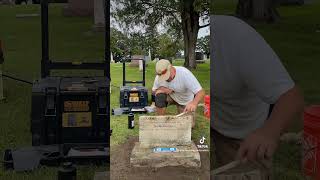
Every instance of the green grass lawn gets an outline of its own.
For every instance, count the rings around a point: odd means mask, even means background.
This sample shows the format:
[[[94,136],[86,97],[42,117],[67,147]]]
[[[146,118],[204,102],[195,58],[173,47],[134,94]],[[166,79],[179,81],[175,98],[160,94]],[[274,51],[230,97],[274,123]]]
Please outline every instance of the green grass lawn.
[[[278,8],[281,16],[281,20],[275,24],[259,23],[249,22],[265,39],[276,52],[281,59],[291,76],[304,92],[306,105],[313,104],[320,104],[320,73],[319,69],[320,65],[320,49],[320,21],[319,17],[320,13],[320,2],[315,0],[312,3],[301,6],[283,6]],[[291,180],[303,178],[300,172],[301,164],[301,155],[299,146],[292,144],[281,143],[274,160],[274,165],[275,179],[280,180],[284,179]],[[234,14],[236,7],[237,0],[215,0],[213,6],[213,14],[222,14],[229,15]],[[302,127],[302,122],[301,120],[292,125],[291,131],[301,131]]]

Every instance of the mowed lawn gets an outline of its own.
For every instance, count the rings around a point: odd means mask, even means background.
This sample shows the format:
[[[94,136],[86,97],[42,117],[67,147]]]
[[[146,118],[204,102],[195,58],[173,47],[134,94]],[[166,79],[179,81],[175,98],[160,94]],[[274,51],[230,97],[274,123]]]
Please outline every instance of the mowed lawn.
[[[312,0],[303,6],[283,6],[278,8],[281,16],[281,20],[274,24],[249,22],[265,39],[278,55],[287,69],[291,76],[303,91],[307,107],[309,104],[320,104],[320,73],[319,69],[320,65],[320,2],[316,0]],[[281,143],[278,151],[274,159],[274,164],[275,180],[290,180],[303,179],[300,169],[301,169],[301,147],[294,144]],[[237,1],[235,0],[215,0],[213,3],[213,14],[222,15],[229,15],[234,14]],[[298,132],[302,130],[302,121],[300,120],[294,123],[290,129],[290,131]],[[245,46],[245,41],[241,43]]]

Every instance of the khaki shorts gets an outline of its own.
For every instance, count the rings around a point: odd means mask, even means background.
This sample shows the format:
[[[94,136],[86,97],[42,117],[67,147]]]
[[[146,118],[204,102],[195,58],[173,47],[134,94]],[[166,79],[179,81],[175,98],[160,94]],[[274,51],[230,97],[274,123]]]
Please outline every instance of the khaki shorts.
[[[221,134],[215,130],[211,128],[210,127],[211,150],[210,148],[211,153],[210,157],[211,165],[210,169],[213,170],[217,168],[225,165],[235,160],[235,157],[237,153],[240,146],[241,140],[228,137],[225,136]],[[263,175],[264,179],[272,180],[272,160],[267,160],[269,161],[265,161],[262,163],[248,163],[240,166],[234,169],[232,169],[232,172],[244,172],[259,171],[262,177]]]
[[[184,105],[179,104],[175,101],[174,101],[170,95],[167,95],[167,100],[166,100],[169,106],[170,105],[176,105],[177,109],[177,113],[179,114],[183,112],[186,106]]]

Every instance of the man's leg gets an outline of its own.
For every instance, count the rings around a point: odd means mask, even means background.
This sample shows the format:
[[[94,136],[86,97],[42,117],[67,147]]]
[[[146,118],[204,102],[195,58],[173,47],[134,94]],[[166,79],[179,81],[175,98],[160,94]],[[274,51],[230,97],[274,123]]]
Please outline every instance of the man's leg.
[[[211,128],[210,136],[211,134],[211,170],[212,170],[225,165],[235,160],[235,157],[240,146],[241,140],[227,137],[214,130]],[[268,177],[269,180],[273,179],[272,178],[272,160],[267,160],[269,161],[265,161],[262,163],[248,163],[240,166],[232,170],[232,172],[248,172],[252,171],[257,170],[260,172],[261,176]]]
[[[155,97],[155,98],[156,114],[159,115],[165,115],[166,111],[167,103],[168,105],[167,98],[167,94],[163,93],[158,93],[160,94],[156,94]]]

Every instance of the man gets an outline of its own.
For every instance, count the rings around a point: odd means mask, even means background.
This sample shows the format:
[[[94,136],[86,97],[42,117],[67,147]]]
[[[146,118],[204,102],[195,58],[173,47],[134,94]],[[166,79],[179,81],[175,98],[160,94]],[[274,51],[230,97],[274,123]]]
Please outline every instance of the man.
[[[195,112],[199,103],[204,97],[205,93],[200,84],[194,75],[187,69],[183,67],[173,66],[168,60],[162,59],[156,63],[156,75],[154,83],[152,90],[155,95],[155,101],[156,111],[158,115],[163,115],[166,113],[166,109],[167,105],[173,104],[177,106],[178,113],[188,112]],[[193,128],[195,124],[195,118],[193,121]]]
[[[212,70],[211,78],[213,86],[213,112],[214,116],[211,120],[211,135],[212,145],[215,149],[215,159],[211,160],[216,167],[224,165],[235,160],[239,160],[252,169],[263,169],[261,174],[271,174],[270,170],[273,155],[276,150],[280,136],[288,127],[293,120],[301,115],[303,108],[303,98],[299,90],[274,52],[257,32],[242,21],[234,17],[226,16],[212,16],[213,22],[211,29],[212,34],[211,38]],[[270,115],[270,105],[274,105]]]

